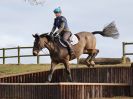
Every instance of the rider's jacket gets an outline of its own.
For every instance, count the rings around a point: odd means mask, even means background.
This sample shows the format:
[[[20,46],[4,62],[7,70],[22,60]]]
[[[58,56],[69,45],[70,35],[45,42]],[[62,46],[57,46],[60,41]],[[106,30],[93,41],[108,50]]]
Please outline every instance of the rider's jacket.
[[[59,30],[55,32],[59,33],[64,32],[69,32],[68,23],[67,25],[67,20],[64,16],[60,16],[55,18],[53,27],[52,32],[54,32],[57,27],[58,29]]]

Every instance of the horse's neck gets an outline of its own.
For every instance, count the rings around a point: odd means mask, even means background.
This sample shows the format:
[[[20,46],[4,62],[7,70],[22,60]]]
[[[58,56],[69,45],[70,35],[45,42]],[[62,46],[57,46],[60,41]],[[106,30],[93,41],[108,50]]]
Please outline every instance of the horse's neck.
[[[56,53],[57,51],[58,49],[59,51],[58,46],[58,45],[52,41],[50,41],[47,46],[48,51],[49,49],[50,54]]]

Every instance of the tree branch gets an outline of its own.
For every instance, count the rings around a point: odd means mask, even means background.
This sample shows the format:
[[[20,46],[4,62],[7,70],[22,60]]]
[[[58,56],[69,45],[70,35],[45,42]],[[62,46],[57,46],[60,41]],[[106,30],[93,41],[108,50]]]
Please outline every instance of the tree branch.
[[[46,0],[25,0],[23,1],[28,2],[32,5],[43,5],[44,4]]]

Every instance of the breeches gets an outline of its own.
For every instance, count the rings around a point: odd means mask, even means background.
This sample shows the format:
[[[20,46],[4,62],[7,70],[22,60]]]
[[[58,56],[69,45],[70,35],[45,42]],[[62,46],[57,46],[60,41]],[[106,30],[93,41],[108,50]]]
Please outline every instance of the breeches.
[[[61,32],[61,37],[63,41],[68,41],[71,35],[72,35],[71,32],[63,32],[62,34]]]

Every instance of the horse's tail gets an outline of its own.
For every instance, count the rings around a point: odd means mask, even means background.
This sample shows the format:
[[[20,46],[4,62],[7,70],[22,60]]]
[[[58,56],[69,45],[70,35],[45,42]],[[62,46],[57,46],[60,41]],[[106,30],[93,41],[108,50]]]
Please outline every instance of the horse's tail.
[[[94,34],[99,34],[105,37],[111,37],[115,39],[118,39],[119,37],[119,33],[115,24],[115,22],[111,22],[110,24],[104,27],[103,31],[95,31],[91,33]]]

